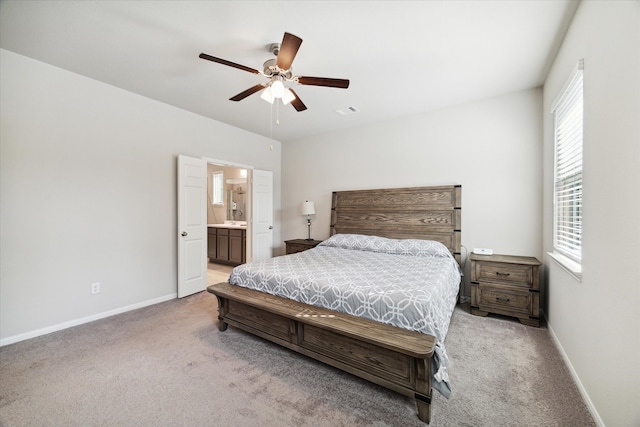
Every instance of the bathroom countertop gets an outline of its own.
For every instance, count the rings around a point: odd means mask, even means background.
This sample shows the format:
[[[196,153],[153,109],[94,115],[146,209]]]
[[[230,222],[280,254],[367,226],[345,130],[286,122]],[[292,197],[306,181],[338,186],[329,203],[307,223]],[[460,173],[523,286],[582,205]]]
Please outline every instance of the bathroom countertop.
[[[225,223],[222,223],[218,224],[207,224],[208,227],[222,228],[239,229],[245,229],[248,227],[244,224],[235,224]]]

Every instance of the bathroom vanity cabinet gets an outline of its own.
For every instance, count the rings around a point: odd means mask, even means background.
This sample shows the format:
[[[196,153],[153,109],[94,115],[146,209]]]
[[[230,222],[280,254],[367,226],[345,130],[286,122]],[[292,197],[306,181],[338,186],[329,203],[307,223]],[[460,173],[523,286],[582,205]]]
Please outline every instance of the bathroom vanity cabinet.
[[[211,262],[233,265],[239,265],[246,262],[246,228],[217,226],[208,226],[208,256]]]

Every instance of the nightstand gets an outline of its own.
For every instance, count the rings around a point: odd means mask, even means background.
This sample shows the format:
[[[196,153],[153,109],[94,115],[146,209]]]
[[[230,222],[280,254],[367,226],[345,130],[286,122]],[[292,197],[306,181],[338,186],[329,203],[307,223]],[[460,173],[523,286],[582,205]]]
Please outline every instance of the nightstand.
[[[471,313],[480,316],[485,316],[489,313],[494,313],[516,317],[525,325],[539,326],[539,268],[541,264],[536,258],[528,257],[501,255],[485,255],[471,254]]]
[[[304,251],[312,248],[316,246],[323,241],[320,240],[295,239],[291,240],[285,241],[286,247],[286,254],[291,254]]]

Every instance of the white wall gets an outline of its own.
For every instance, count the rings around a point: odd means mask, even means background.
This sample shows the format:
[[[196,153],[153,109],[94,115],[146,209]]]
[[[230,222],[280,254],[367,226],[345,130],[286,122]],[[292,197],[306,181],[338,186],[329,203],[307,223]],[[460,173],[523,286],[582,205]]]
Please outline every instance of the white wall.
[[[0,342],[6,343],[77,321],[132,306],[175,296],[177,279],[176,157],[180,154],[220,159],[274,172],[275,242],[280,240],[279,226],[281,147],[277,142],[3,50],[0,54],[0,107],[1,115],[0,152]],[[97,281],[103,285],[99,295],[90,295],[90,284]]]
[[[544,253],[552,250],[553,150],[553,124],[550,112],[553,103],[579,59],[584,59],[584,158],[582,283],[577,282],[546,256],[549,307],[548,312],[549,326],[562,348],[596,416],[608,426],[636,426],[640,424],[640,303],[640,1],[587,1],[581,3],[562,46],[552,66],[544,87]]]
[[[312,222],[312,237],[322,239],[329,236],[331,191],[341,190],[458,184],[462,185],[462,243],[470,250],[474,247],[493,248],[496,253],[542,257],[541,194],[541,125],[542,89],[535,89],[438,111],[283,144],[283,239],[306,238],[306,219],[298,214],[299,204],[306,199],[316,203],[316,215]]]

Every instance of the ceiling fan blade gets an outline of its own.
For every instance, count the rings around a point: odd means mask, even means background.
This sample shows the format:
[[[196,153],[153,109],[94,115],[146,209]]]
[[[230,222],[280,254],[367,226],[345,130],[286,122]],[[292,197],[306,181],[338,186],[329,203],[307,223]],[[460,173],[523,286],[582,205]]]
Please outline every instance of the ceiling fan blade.
[[[317,77],[301,76],[297,78],[298,83],[304,85],[309,85],[329,87],[342,88],[347,89],[350,83],[348,79],[343,79],[327,78]]]
[[[299,112],[306,110],[307,108],[303,102],[300,99],[297,94],[293,89],[288,89],[295,95],[295,99],[291,100],[291,105]]]
[[[238,94],[231,98],[230,99],[230,100],[235,101],[240,101],[245,98],[261,90],[265,87],[263,84],[258,84]]]
[[[260,72],[258,70],[245,66],[229,61],[219,58],[203,53],[198,56],[202,59],[204,59],[225,65],[242,70],[255,74],[259,74]]]
[[[289,70],[300,46],[303,40],[292,34],[285,32],[276,61],[276,65],[283,70]]]

